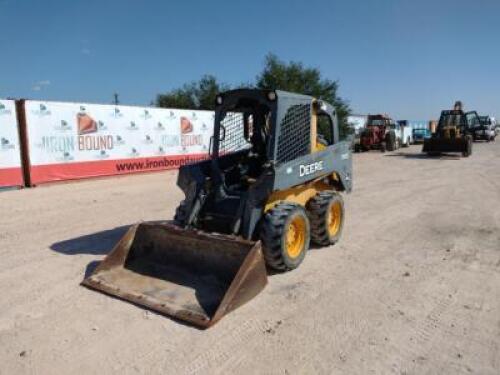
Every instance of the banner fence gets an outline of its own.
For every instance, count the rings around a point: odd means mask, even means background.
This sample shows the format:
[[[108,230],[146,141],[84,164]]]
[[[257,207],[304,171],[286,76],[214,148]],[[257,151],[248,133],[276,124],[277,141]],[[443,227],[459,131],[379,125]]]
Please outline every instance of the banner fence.
[[[90,177],[142,172],[177,168],[186,163],[204,159],[208,156],[208,148],[213,126],[214,113],[210,111],[201,111],[73,103],[25,101],[26,132],[28,140],[29,172],[32,184]]]
[[[21,158],[21,150],[16,112],[16,105],[14,100],[0,100],[0,187],[5,187],[22,186],[24,182],[23,180]]]

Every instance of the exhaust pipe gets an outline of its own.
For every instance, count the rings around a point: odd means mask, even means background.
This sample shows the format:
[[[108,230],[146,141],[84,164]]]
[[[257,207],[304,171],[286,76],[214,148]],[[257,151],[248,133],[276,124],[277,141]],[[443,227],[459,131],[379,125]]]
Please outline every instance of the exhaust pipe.
[[[203,328],[211,326],[228,313],[255,297],[267,285],[267,273],[260,242],[247,241],[230,236],[206,233],[189,229],[183,229],[164,222],[139,223],[131,227],[125,235],[88,278],[83,281],[82,285],[131,302],[161,313]]]

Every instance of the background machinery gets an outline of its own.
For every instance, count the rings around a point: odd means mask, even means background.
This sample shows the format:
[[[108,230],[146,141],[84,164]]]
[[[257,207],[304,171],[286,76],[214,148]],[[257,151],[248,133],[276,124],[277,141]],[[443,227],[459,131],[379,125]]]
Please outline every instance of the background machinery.
[[[473,139],[471,134],[474,124],[480,122],[476,111],[464,113],[461,108],[461,103],[454,106],[461,109],[446,110],[442,111],[436,130],[430,138],[425,139],[422,151],[430,155],[438,155],[442,153],[453,152],[459,152],[465,157],[471,156],[472,150],[472,141]]]
[[[367,120],[366,127],[361,132],[359,138],[359,142],[355,144],[355,152],[368,151],[373,149],[377,149],[383,152],[396,150],[399,146],[397,134],[395,129],[391,128],[391,126],[396,126],[393,120],[385,115],[380,114],[376,115],[369,115]]]

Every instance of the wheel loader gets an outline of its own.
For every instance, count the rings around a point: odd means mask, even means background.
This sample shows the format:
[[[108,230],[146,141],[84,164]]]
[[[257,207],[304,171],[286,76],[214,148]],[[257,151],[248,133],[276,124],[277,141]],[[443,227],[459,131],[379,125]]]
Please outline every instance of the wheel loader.
[[[303,261],[311,242],[319,246],[328,246],[337,242],[341,236],[344,220],[344,204],[341,192],[350,192],[352,187],[352,161],[349,142],[340,140],[335,108],[325,102],[308,96],[275,90],[238,89],[219,94],[216,98],[214,133],[210,140],[209,159],[180,167],[177,183],[186,196],[177,208],[173,222],[148,222],[134,225],[91,275],[83,281],[83,285],[106,293],[201,327],[208,327],[228,313],[257,295],[266,286],[268,270],[285,271],[297,268]]]
[[[443,153],[457,152],[462,154],[463,158],[471,155],[472,151],[472,124],[478,122],[478,116],[476,111],[464,113],[461,107],[461,102],[456,102],[460,104],[455,104],[456,109],[450,110],[442,110],[440,118],[435,133],[429,138],[425,139],[422,151],[430,155],[439,155]]]

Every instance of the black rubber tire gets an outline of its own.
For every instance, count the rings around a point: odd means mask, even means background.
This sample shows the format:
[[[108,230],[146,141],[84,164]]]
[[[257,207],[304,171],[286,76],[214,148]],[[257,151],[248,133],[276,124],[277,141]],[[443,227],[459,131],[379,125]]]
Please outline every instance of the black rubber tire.
[[[176,209],[173,221],[175,225],[182,227],[184,227],[187,217],[187,213],[185,201],[184,200],[180,202],[180,203]]]
[[[467,136],[465,138],[465,148],[461,155],[464,157],[469,157],[472,153],[472,144],[473,142],[471,137]]]
[[[314,197],[310,199],[306,206],[308,216],[310,221],[311,229],[311,240],[316,244],[322,246],[327,246],[335,244],[340,239],[342,232],[344,221],[344,203],[341,195],[334,191],[321,191]],[[328,226],[328,215],[331,205],[336,202],[340,202],[341,210],[341,215],[340,226],[336,234],[332,235],[329,233]]]
[[[265,214],[263,220],[260,232],[260,237],[262,244],[264,257],[269,268],[279,271],[288,271],[296,268],[301,264],[305,257],[306,253],[309,248],[310,238],[310,224],[305,209],[298,204],[286,202],[279,203]],[[295,258],[290,257],[285,249],[286,241],[287,229],[291,221],[296,215],[301,215],[304,219],[306,224],[305,233],[305,239],[303,248],[300,254]]]
[[[385,138],[386,142],[386,147],[387,151],[395,151],[396,147],[396,138],[394,132],[392,132],[392,131],[388,133]]]

